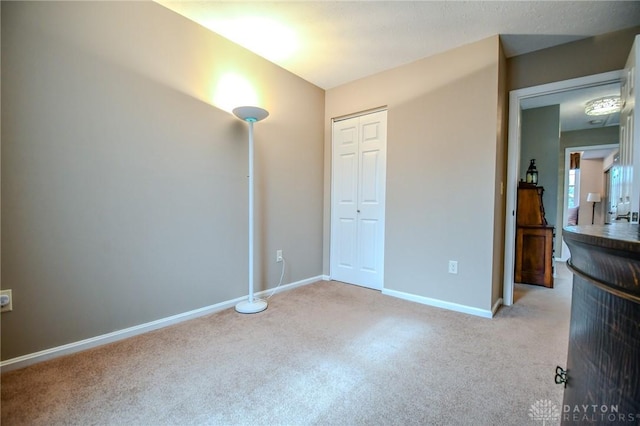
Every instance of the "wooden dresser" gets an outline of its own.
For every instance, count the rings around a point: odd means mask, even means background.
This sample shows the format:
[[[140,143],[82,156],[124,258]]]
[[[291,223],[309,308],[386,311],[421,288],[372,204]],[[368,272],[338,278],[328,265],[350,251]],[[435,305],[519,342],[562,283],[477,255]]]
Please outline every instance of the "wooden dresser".
[[[545,190],[541,187],[520,182],[518,188],[516,220],[515,276],[515,282],[540,285],[547,287],[553,287],[553,261],[554,251],[553,247],[554,227],[548,225],[545,215],[542,195]]]
[[[562,424],[638,424],[640,420],[640,237],[638,224],[621,224],[572,226],[563,228],[563,236],[572,256],[566,263],[574,275],[573,282],[569,344],[566,371],[566,387],[564,392]]]

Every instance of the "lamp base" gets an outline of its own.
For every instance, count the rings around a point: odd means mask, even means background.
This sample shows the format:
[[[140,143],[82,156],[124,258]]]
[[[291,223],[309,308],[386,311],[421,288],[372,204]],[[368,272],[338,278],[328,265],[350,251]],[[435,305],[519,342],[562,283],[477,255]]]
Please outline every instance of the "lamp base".
[[[267,302],[261,299],[254,299],[253,302],[247,301],[249,300],[238,303],[235,307],[235,310],[240,313],[249,314],[261,312],[265,310],[268,306]]]

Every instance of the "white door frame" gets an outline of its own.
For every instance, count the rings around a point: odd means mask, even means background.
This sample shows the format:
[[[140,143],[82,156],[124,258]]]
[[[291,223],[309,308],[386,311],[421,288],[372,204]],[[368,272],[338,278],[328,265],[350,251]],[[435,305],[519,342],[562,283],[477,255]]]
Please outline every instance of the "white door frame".
[[[623,70],[604,73],[556,82],[511,91],[509,98],[509,119],[506,200],[505,241],[503,299],[504,305],[509,306],[513,304],[515,246],[515,214],[517,198],[517,186],[519,174],[521,136],[521,100],[533,97],[600,85],[620,82],[624,74]]]

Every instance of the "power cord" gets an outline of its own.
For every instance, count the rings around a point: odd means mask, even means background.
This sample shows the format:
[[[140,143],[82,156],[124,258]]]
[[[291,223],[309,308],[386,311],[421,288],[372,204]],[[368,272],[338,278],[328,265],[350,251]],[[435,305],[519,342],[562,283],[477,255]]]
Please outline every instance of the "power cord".
[[[284,257],[282,257],[282,269],[279,283],[278,284],[273,290],[272,293],[265,299],[267,300],[273,296],[278,288],[282,285],[285,270],[285,266],[286,262]]]

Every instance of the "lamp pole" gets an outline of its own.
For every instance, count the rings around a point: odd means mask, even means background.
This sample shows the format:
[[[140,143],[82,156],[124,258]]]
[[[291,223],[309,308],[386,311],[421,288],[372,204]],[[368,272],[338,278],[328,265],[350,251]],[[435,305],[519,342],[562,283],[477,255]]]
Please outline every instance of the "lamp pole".
[[[249,220],[248,226],[249,232],[249,279],[249,292],[248,301],[250,304],[254,303],[254,145],[253,130],[255,119],[247,119],[249,127],[249,149],[248,180],[249,192],[248,196]]]
[[[264,119],[270,114],[267,111],[261,108],[250,106],[242,106],[234,109],[232,113],[249,124],[249,148],[248,171],[248,197],[249,221],[248,225],[249,233],[249,247],[248,254],[249,260],[248,271],[249,291],[247,300],[238,303],[235,308],[237,312],[246,314],[264,311],[268,307],[267,301],[254,297],[254,123]]]
[[[595,204],[601,201],[601,197],[600,193],[588,193],[586,202],[591,202],[593,203],[592,208],[592,225],[594,224],[595,214]]]

